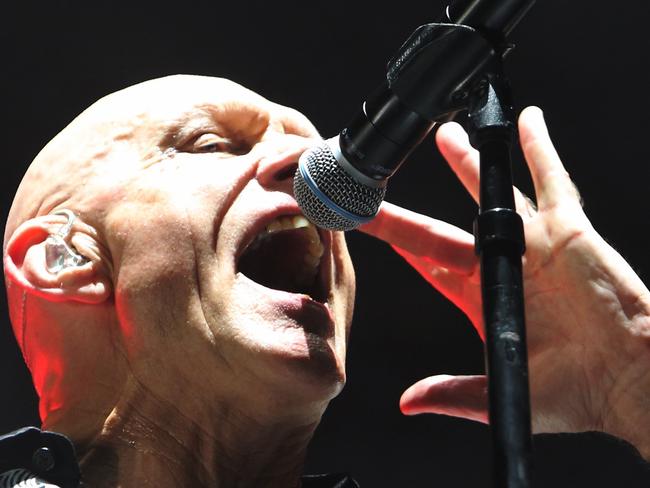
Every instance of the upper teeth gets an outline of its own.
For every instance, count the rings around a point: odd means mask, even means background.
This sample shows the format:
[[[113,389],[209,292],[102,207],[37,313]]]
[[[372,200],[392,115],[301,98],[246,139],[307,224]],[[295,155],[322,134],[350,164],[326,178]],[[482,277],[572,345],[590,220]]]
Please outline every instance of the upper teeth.
[[[300,229],[305,229],[306,235],[309,239],[308,254],[305,258],[306,263],[316,266],[323,254],[324,250],[318,231],[314,225],[301,215],[289,216],[278,217],[267,225],[265,229],[266,235],[285,230]]]
[[[278,217],[267,225],[264,232],[262,232],[252,244],[253,247],[260,245],[262,240],[266,237],[278,232],[299,229],[308,242],[307,251],[302,259],[302,267],[297,270],[297,274],[292,276],[297,286],[305,286],[311,284],[318,272],[321,259],[324,253],[324,248],[317,228],[302,215]]]
[[[274,220],[268,224],[265,229],[267,233],[271,233],[276,232],[281,230],[302,228],[312,226],[310,227],[314,227],[304,216],[300,215],[293,216],[287,216],[279,217]]]

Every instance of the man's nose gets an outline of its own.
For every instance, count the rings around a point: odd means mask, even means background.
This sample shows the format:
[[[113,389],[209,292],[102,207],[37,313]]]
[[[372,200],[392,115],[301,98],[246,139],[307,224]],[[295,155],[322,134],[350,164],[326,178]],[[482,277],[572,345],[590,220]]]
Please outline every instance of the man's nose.
[[[259,150],[264,150],[264,154],[259,161],[256,174],[256,178],[261,185],[267,189],[291,192],[293,178],[298,166],[298,161],[301,154],[307,149],[316,143],[317,141],[303,137],[287,135],[282,138],[284,140],[266,141],[260,144]]]

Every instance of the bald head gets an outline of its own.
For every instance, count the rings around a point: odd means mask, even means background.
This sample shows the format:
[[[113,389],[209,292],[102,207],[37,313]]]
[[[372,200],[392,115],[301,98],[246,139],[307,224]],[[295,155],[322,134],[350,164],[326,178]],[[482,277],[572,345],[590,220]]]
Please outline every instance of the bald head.
[[[58,208],[73,207],[80,213],[96,217],[110,202],[118,200],[121,184],[128,175],[144,165],[155,163],[181,147],[204,124],[207,131],[220,118],[229,117],[226,129],[231,137],[237,136],[252,137],[266,129],[271,110],[279,116],[277,122],[289,133],[317,136],[316,131],[308,120],[295,110],[275,104],[229,80],[209,77],[177,75],[144,82],[109,95],[96,102],[77,117],[40,152],[31,164],[22,181],[14,199],[5,229],[4,247],[15,229],[23,222],[38,215],[45,215]],[[269,112],[245,109],[249,105],[265,106]],[[241,114],[235,118],[225,113],[232,108]],[[196,117],[202,111],[204,117]]]

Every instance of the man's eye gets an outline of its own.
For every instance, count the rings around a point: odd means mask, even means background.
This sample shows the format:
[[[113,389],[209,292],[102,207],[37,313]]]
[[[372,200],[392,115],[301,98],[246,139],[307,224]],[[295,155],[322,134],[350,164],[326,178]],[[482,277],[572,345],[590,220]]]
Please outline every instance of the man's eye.
[[[192,152],[203,153],[225,152],[229,152],[232,145],[231,141],[215,134],[210,133],[206,133],[195,139],[191,145]]]

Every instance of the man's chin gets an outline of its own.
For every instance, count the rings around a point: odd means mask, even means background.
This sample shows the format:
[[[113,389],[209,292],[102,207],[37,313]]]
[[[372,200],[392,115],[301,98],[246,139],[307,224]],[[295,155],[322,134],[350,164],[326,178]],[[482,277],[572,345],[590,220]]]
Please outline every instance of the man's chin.
[[[306,401],[328,401],[338,395],[345,384],[346,376],[344,365],[344,358],[339,357],[335,348],[333,337],[324,337],[318,333],[308,332],[302,328],[297,327],[291,321],[291,325],[281,330],[274,328],[266,331],[268,334],[265,342],[260,341],[251,353],[251,365],[258,370],[256,376],[264,379],[285,397],[299,399]]]
[[[329,401],[340,393],[346,382],[346,376],[344,364],[327,343],[323,343],[319,338],[309,345],[309,352],[308,356],[276,357],[277,363],[278,379],[287,390],[288,395],[302,396],[315,401],[324,400]]]
[[[344,365],[345,337],[339,337],[345,329],[336,325],[334,315],[328,302],[321,303],[306,295],[267,288],[238,273],[235,278],[228,303],[230,311],[228,320],[236,330],[235,336],[246,351],[248,368],[254,369],[254,376],[275,385],[288,396],[301,396],[315,400],[329,400],[340,392],[346,380]]]

